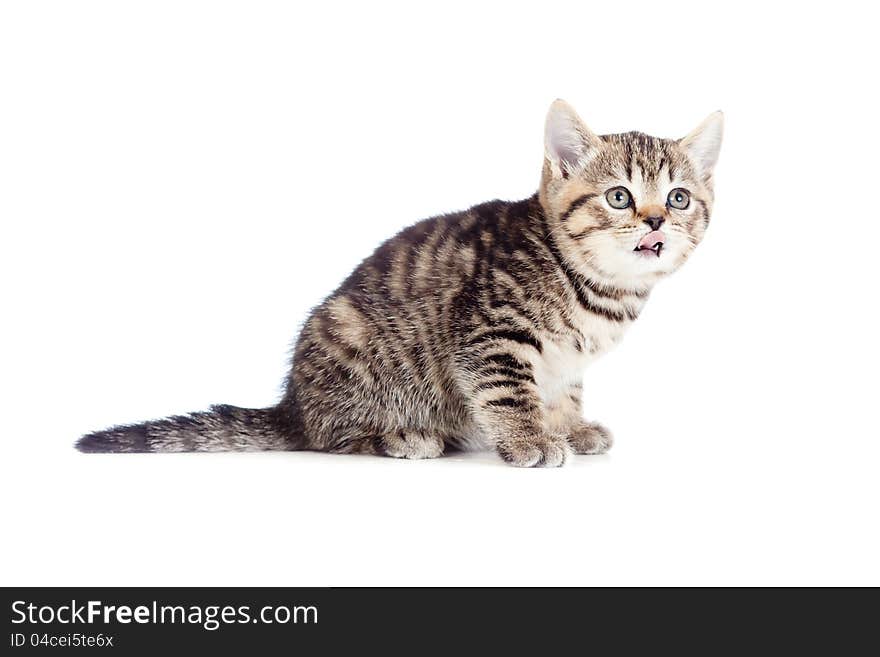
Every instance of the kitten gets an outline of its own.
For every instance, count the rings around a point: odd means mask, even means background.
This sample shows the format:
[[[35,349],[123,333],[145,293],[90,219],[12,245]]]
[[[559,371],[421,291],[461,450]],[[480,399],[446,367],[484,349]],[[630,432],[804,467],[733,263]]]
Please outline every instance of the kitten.
[[[711,114],[696,130],[681,140],[660,139],[636,132],[599,136],[590,131],[569,105],[559,99],[550,107],[545,129],[545,157],[539,192],[520,202],[491,201],[465,211],[422,220],[381,245],[311,314],[298,339],[283,399],[273,408],[249,409],[219,404],[204,412],[110,429],[82,437],[76,447],[85,452],[158,452],[248,450],[317,450],[338,453],[374,454],[413,459],[439,457],[447,447],[490,446],[509,464],[526,467],[562,465],[572,454],[600,454],[611,448],[612,435],[602,426],[581,417],[581,383],[584,367],[618,342],[628,326],[638,317],[654,284],[680,266],[705,235],[713,202],[712,175],[722,139],[722,113]]]

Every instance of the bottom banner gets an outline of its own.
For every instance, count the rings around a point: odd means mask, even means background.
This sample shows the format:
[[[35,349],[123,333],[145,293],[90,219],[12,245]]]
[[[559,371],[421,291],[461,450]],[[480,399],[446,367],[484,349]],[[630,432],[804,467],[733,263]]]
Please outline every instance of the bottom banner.
[[[504,645],[547,652],[576,648],[591,650],[604,647],[626,652],[664,647],[694,648],[706,655],[721,649],[791,650],[794,644],[805,642],[814,650],[826,647],[838,655],[848,644],[855,648],[873,625],[875,604],[863,604],[854,591],[785,590],[631,589],[449,589],[165,588],[7,588],[3,590],[6,636],[4,654],[73,650],[133,655],[182,650],[217,650],[258,654],[307,653],[399,647],[413,651],[445,649],[472,651],[479,642],[499,650]]]

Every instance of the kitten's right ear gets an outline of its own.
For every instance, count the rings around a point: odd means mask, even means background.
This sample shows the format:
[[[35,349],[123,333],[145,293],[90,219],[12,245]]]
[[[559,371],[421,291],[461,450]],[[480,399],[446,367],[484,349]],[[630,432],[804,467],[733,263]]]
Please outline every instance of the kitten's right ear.
[[[688,135],[679,141],[680,144],[697,165],[704,176],[711,176],[719,155],[723,135],[724,119],[722,111],[716,111],[710,115],[694,130]]]
[[[545,127],[545,155],[549,163],[552,174],[556,177],[565,177],[581,168],[592,157],[600,142],[599,138],[590,131],[571,106],[561,99],[557,99],[551,106],[547,115]]]

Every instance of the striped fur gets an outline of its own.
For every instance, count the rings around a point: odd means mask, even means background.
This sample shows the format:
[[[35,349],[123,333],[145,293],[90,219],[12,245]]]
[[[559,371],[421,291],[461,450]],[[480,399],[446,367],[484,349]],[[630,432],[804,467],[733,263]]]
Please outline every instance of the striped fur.
[[[712,169],[720,140],[720,115],[681,141],[661,139],[638,133],[594,136],[567,105],[557,100],[548,116],[546,158],[539,192],[518,202],[492,201],[464,211],[423,220],[379,246],[309,317],[298,339],[285,392],[276,408],[257,410],[220,406],[204,412],[94,433],[79,440],[80,450],[133,452],[289,449],[426,458],[438,456],[448,447],[492,446],[509,463],[521,466],[559,466],[573,453],[601,453],[612,445],[609,431],[581,418],[581,376],[586,365],[616,344],[640,313],[654,284],[681,265],[706,231],[712,207]],[[633,250],[648,230],[644,218],[662,215],[668,240],[661,257],[647,258]],[[617,211],[606,202],[605,191],[621,184],[631,192],[635,205]],[[689,190],[693,202],[680,212],[664,205],[667,192],[677,187]]]

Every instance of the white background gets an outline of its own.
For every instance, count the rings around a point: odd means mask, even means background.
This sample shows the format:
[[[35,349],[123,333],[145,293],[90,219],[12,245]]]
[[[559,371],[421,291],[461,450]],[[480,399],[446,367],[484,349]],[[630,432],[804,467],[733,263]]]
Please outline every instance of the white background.
[[[878,513],[878,275],[876,26],[865,3],[835,3],[833,11],[794,4],[628,3],[367,3],[153,2],[5,2],[0,9],[0,264],[2,277],[0,465],[0,584],[11,585],[880,584]],[[291,342],[310,309],[382,240],[417,219],[494,198],[519,199],[535,191],[540,171],[544,112],[555,97],[567,98],[597,133],[636,130],[681,137],[714,109],[724,109],[728,125],[717,174],[717,202],[710,233],[687,267],[660,287],[622,345],[587,372],[585,413],[614,429],[618,443],[607,457],[580,457],[563,469],[528,471],[508,467],[490,453],[419,462],[305,453],[99,456],[77,454],[71,444],[84,431],[226,403],[261,407],[277,400]]]

